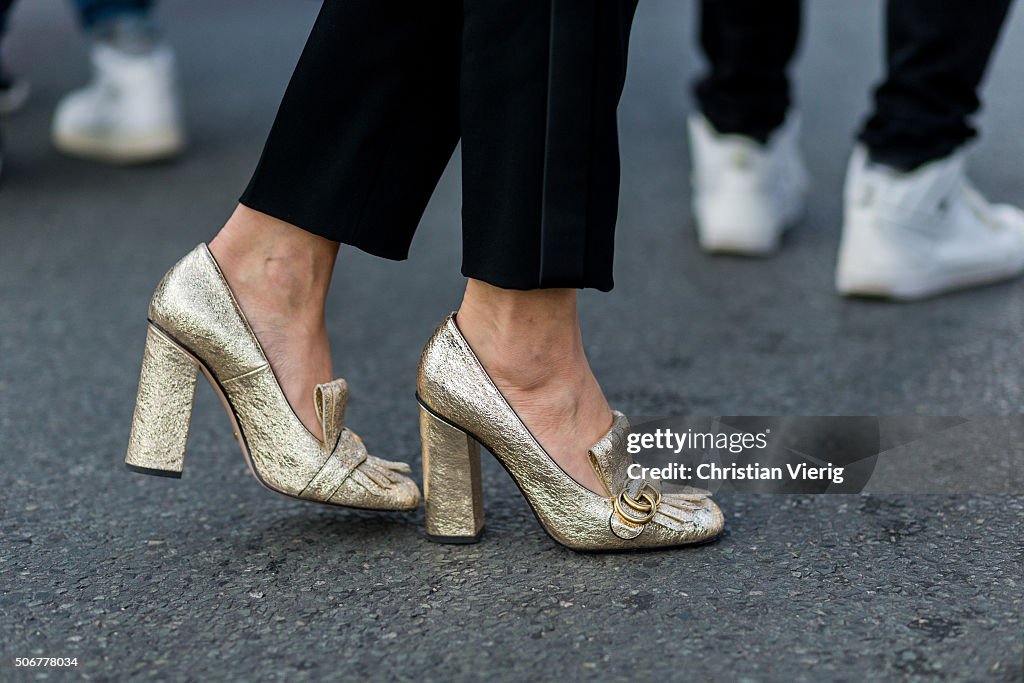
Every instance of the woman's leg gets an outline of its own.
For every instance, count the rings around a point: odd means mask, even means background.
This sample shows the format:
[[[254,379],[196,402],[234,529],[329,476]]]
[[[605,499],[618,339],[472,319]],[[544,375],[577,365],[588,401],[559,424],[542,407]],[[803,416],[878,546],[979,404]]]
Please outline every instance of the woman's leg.
[[[610,409],[585,357],[576,308],[576,288],[591,287],[606,291],[612,287],[612,257],[618,190],[616,108],[624,79],[628,36],[634,5],[628,2],[598,3],[477,0],[464,2],[461,114],[463,139],[464,231],[463,273],[470,278],[456,319],[461,331],[506,399],[545,449],[576,481],[600,493],[604,489],[588,460],[587,449],[607,433],[612,421]]]
[[[239,206],[210,246],[266,353],[288,399],[303,423],[316,433],[318,423],[311,398],[315,384],[332,380],[332,364],[324,317],[324,303],[340,241],[386,258],[405,259],[415,227],[458,139],[458,57],[461,16],[459,2],[364,3],[328,0],[323,6],[284,97],[259,164]]]
[[[405,259],[418,221],[459,139],[458,99],[461,2],[450,0],[426,3],[415,0],[382,3],[346,0],[325,1],[286,92],[256,170],[241,198],[241,204],[319,235],[389,259]]]
[[[611,410],[585,356],[577,313],[575,289],[544,289],[522,291],[499,288],[470,278],[457,318],[459,328],[508,402],[548,453],[574,480],[601,494],[603,487],[587,456],[587,449],[604,436],[612,422]]]
[[[316,435],[320,428],[312,396],[315,385],[333,380],[332,363],[324,311],[339,244],[269,216],[240,205],[209,246],[270,362],[285,394],[300,420]]]
[[[410,2],[404,11],[378,9],[374,3],[326,3],[290,85],[259,166],[238,211],[211,246],[218,259],[234,240],[245,255],[224,269],[230,284],[247,279],[246,268],[260,268],[258,245],[270,240],[270,255],[296,247],[303,255],[294,259],[292,268],[332,263],[336,241],[388,258],[404,258],[418,219],[462,130],[464,183],[464,274],[471,278],[458,322],[502,391],[556,461],[588,487],[601,489],[587,461],[587,448],[606,433],[612,415],[583,355],[573,287],[610,288],[618,177],[615,109],[625,73],[626,42],[633,3],[498,3],[487,0],[444,7]],[[304,356],[284,344],[268,355],[294,407],[330,369],[325,333],[312,335]],[[239,293],[240,303],[255,326],[274,330],[272,306],[288,293],[266,273],[253,278],[255,291]],[[313,277],[295,283],[307,330],[319,329],[326,279]],[[298,234],[296,226],[327,239],[327,245]]]

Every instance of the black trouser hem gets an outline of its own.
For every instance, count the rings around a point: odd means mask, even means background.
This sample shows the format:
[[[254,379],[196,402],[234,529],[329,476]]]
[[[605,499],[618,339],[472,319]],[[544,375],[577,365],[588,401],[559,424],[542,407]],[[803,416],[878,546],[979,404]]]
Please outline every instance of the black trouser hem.
[[[335,224],[328,226],[319,224],[314,217],[298,215],[287,208],[269,203],[247,193],[240,198],[239,203],[250,209],[267,215],[290,224],[307,232],[335,242],[356,248],[368,254],[395,261],[407,261],[409,254],[409,245],[390,240],[380,241],[369,239],[366,231],[341,229]]]
[[[541,289],[592,289],[603,292],[608,292],[612,290],[614,285],[612,278],[596,278],[590,277],[566,279],[545,278],[540,280],[536,275],[528,277],[517,276],[509,274],[497,275],[488,270],[481,270],[464,264],[461,272],[464,277],[482,281],[493,286],[504,289],[526,291]]]

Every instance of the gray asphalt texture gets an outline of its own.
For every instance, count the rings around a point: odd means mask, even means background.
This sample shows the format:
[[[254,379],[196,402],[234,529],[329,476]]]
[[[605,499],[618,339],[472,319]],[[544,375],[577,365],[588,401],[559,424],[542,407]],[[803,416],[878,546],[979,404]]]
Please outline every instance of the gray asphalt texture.
[[[315,2],[176,0],[160,11],[180,59],[191,139],[188,154],[177,163],[123,170],[60,157],[47,142],[50,116],[58,97],[88,78],[84,45],[62,1],[32,0],[17,10],[7,52],[12,68],[32,78],[36,92],[27,110],[3,122],[8,152],[0,192],[0,680],[86,678],[93,680],[493,680],[1020,681],[1024,675],[1022,495],[720,496],[728,533],[713,546],[641,555],[581,555],[560,548],[543,534],[514,485],[492,459],[485,459],[487,533],[476,546],[440,546],[423,539],[421,514],[368,514],[304,505],[266,492],[247,473],[222,410],[205,386],[199,392],[185,476],[179,481],[134,475],[122,467],[151,290],[166,267],[221,226],[245,184],[318,6]],[[710,258],[697,251],[689,209],[684,117],[692,106],[687,86],[700,68],[690,3],[645,0],[635,23],[629,81],[621,108],[623,175],[615,292],[582,295],[582,318],[591,361],[613,405],[643,415],[1011,415],[1023,404],[1024,282],[995,286],[911,306],[840,300],[832,291],[842,177],[853,131],[867,110],[869,87],[880,74],[880,3],[810,3],[805,45],[795,70],[814,190],[808,214],[778,257],[765,260]],[[418,353],[430,330],[460,301],[458,158],[438,188],[407,263],[384,262],[346,248],[340,260],[328,314],[337,367],[355,390],[348,421],[379,455],[419,462],[413,388]],[[985,88],[984,134],[973,156],[973,177],[989,196],[1024,205],[1021,66],[1024,61],[1024,18],[1018,10],[1008,28]],[[14,656],[78,657],[76,669],[14,669]]]

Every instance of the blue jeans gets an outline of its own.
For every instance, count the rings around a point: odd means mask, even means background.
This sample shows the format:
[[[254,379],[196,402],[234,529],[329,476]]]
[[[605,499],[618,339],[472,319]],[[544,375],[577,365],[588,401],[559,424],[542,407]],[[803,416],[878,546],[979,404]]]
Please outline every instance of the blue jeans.
[[[148,14],[155,0],[72,0],[78,12],[81,24],[87,30],[106,19],[127,14]],[[0,38],[3,35],[9,10],[15,0],[0,0]]]
[[[84,31],[89,31],[103,21],[121,16],[130,15],[147,16],[156,0],[72,0],[78,13],[80,22]],[[2,41],[10,9],[16,0],[0,0],[0,44]],[[0,55],[0,87],[4,81],[4,71],[2,61],[2,55]]]
[[[92,28],[102,21],[127,14],[136,14],[143,15],[148,14],[155,0],[73,0],[73,4],[76,6],[82,26],[87,30]]]

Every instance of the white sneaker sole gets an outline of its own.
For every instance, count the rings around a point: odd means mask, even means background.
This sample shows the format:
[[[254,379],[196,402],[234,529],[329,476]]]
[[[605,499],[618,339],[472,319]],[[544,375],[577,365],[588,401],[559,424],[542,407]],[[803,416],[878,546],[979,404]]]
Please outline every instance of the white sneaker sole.
[[[781,241],[781,235],[776,230],[762,235],[744,234],[744,231],[715,229],[710,231],[698,230],[698,241],[702,250],[708,254],[717,255],[746,256],[756,257],[773,255],[778,251]]]
[[[137,164],[163,160],[175,157],[180,154],[184,147],[183,135],[176,129],[168,128],[139,135],[107,136],[57,130],[53,131],[53,143],[59,151],[70,156],[116,164]]]
[[[704,252],[713,255],[760,257],[772,256],[778,252],[785,234],[801,222],[804,213],[802,208],[792,216],[785,219],[780,226],[757,229],[719,226],[710,229],[705,227],[698,217],[694,215],[699,245]]]
[[[901,301],[914,301],[957,290],[966,289],[1012,279],[1024,273],[1024,260],[1019,258],[1004,263],[953,272],[919,274],[907,273],[896,275],[888,273],[875,273],[848,267],[837,268],[836,287],[841,295],[851,297],[880,298]]]

